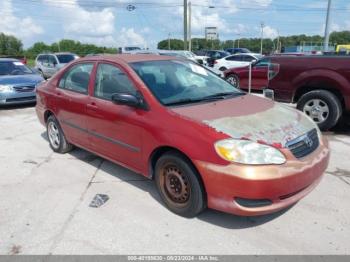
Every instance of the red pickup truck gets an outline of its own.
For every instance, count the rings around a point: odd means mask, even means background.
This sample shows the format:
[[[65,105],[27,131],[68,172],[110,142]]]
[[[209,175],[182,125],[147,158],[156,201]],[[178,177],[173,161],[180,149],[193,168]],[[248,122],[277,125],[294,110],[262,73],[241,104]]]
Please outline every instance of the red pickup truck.
[[[344,112],[350,111],[350,57],[328,56],[273,56],[266,57],[252,65],[252,91],[260,91],[266,88],[272,89],[275,94],[275,99],[280,102],[297,103],[297,108],[305,113],[315,121],[319,126],[321,130],[327,130],[335,126]],[[224,78],[235,86],[246,90],[248,89],[249,67],[242,67],[230,69],[224,72]]]

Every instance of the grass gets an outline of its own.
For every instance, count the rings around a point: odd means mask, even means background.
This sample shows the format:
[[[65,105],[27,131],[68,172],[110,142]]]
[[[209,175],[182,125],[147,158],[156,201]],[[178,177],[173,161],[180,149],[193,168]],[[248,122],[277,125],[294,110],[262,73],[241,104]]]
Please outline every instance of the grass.
[[[30,67],[34,67],[35,63],[35,60],[33,59],[27,59],[27,65]]]

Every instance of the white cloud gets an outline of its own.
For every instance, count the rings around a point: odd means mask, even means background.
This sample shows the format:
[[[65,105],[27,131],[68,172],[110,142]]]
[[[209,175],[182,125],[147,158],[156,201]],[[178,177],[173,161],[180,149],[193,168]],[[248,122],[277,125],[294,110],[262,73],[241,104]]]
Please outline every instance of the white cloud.
[[[134,28],[122,28],[121,31],[116,31],[115,28],[116,17],[112,8],[108,7],[91,8],[87,9],[80,6],[78,0],[65,0],[63,5],[53,0],[42,0],[47,4],[54,7],[57,11],[63,22],[63,29],[66,37],[72,39],[95,44],[100,45],[118,47],[116,46],[133,45],[138,45],[145,46],[145,41],[141,33],[146,33],[150,28],[144,28],[140,29],[141,34],[135,32]]]
[[[43,33],[43,28],[38,25],[34,22],[32,18],[28,16],[22,18],[16,17],[13,11],[12,0],[2,0],[0,4],[0,32],[7,34],[13,35],[20,38],[24,40],[32,38],[39,34]]]
[[[278,31],[275,29],[269,26],[265,26],[264,29],[264,38],[269,38],[273,39],[277,37],[278,35]]]

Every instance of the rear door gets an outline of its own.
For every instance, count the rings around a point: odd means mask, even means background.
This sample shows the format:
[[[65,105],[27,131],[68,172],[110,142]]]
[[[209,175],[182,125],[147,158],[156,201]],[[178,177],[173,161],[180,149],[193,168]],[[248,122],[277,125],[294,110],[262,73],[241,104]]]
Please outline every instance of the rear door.
[[[59,81],[59,86],[56,90],[57,114],[58,119],[69,141],[86,148],[89,146],[86,122],[86,106],[88,99],[88,88],[90,84],[90,78],[94,65],[93,63],[80,63],[75,65],[74,65],[68,69]]]
[[[143,124],[145,111],[131,107],[122,105],[117,105],[111,101],[112,94],[119,93],[123,93],[136,94],[137,90],[133,82],[122,68],[115,64],[105,63],[99,63],[96,72],[94,83],[94,87],[87,105],[87,125],[90,136],[91,147],[96,151],[108,157],[137,171],[141,169],[141,152],[142,148],[141,137],[141,132]]]

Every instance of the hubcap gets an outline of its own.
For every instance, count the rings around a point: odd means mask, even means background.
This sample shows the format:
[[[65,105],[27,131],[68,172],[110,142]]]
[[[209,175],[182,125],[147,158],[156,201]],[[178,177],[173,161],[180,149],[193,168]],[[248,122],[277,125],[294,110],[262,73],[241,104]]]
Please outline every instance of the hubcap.
[[[161,172],[162,172],[160,182],[162,187],[162,191],[169,200],[175,204],[180,205],[185,205],[188,201],[190,197],[190,188],[188,180],[186,175],[177,167],[173,165],[170,165],[163,168]]]
[[[323,100],[317,99],[312,99],[305,104],[303,111],[305,113],[311,118],[318,124],[323,123],[328,118],[329,114],[329,108],[327,104]]]
[[[237,87],[238,81],[236,77],[232,76],[231,76],[227,78],[227,81],[233,85],[235,87]]]
[[[48,127],[48,135],[50,143],[55,149],[58,149],[60,145],[60,141],[59,130],[57,126],[54,122],[49,122]]]

